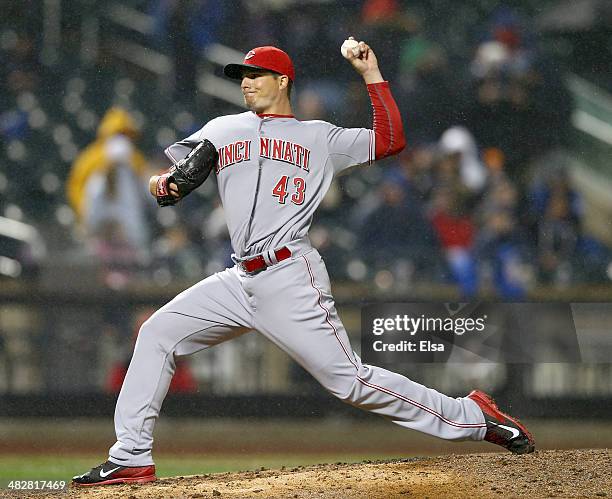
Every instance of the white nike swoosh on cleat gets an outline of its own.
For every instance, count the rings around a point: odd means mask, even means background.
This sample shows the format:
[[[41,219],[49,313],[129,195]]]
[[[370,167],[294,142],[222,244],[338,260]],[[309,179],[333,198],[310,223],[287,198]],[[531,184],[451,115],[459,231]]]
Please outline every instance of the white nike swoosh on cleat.
[[[517,429],[507,426],[499,424],[492,422],[489,423],[499,427],[512,433],[512,435],[511,439],[513,439],[519,436],[521,432]]]
[[[119,465],[119,467],[112,469],[106,472],[105,473],[102,469],[99,474],[101,478],[105,478],[106,477],[115,471],[119,470],[121,468]]]

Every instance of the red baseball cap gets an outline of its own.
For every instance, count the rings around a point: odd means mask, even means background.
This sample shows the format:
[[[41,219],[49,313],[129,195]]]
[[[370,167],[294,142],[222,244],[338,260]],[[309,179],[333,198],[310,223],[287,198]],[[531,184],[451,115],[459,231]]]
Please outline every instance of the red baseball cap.
[[[283,75],[287,75],[294,82],[295,73],[293,64],[288,54],[280,49],[272,46],[257,47],[249,51],[245,56],[243,64],[229,64],[224,67],[224,74],[229,78],[241,80],[244,70],[255,69],[271,71]]]

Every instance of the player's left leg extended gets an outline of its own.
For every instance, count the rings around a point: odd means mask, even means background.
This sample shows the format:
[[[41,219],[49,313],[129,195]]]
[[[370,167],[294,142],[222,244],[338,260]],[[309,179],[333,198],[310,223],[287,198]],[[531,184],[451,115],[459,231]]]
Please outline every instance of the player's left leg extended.
[[[363,364],[351,348],[347,334],[335,308],[327,272],[318,251],[314,250],[272,267],[251,278],[250,286],[257,298],[254,324],[259,331],[285,351],[316,378],[326,389],[346,403],[383,416],[399,425],[449,440],[484,440],[487,427],[483,413],[476,402],[469,398],[452,398],[413,381],[399,374],[377,367]]]
[[[208,277],[184,291],[152,315],[141,327],[127,374],[118,398],[115,413],[115,426],[117,441],[109,450],[109,457],[107,461],[72,479],[75,486],[93,486],[123,483],[140,483],[156,480],[155,467],[152,453],[154,428],[176,367],[176,358],[209,348],[251,331],[250,305],[241,285],[236,269],[232,268]]]

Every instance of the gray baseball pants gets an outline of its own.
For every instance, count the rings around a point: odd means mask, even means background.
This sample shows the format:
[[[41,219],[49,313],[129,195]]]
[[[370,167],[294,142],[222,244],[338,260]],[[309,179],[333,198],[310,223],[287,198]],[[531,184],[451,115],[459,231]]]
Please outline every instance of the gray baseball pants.
[[[346,403],[380,415],[399,425],[449,440],[483,440],[486,430],[484,416],[475,402],[467,398],[451,398],[400,375],[378,367],[363,364],[351,348],[347,334],[336,311],[327,270],[319,253],[311,248],[302,248],[289,258],[255,275],[245,274],[238,265],[208,277],[180,294],[150,317],[141,328],[129,368],[117,401],[115,416],[116,443],[109,450],[109,460],[125,466],[143,466],[153,464],[152,451],[154,426],[174,372],[176,356],[188,355],[231,339],[253,330],[257,330],[287,353],[309,372],[331,393]]]

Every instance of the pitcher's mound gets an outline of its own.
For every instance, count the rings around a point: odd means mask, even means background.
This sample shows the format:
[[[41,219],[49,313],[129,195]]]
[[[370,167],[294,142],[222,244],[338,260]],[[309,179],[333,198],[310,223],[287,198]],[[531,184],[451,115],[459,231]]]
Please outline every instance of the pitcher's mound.
[[[132,499],[180,497],[189,498],[337,498],[404,498],[408,497],[429,498],[534,497],[612,497],[612,454],[609,449],[596,450],[538,451],[529,455],[517,456],[507,453],[496,453],[442,456],[435,458],[415,458],[397,461],[350,464],[339,463],[277,470],[268,470],[169,478],[145,485],[126,485],[70,490],[69,496],[101,499],[123,497]]]

